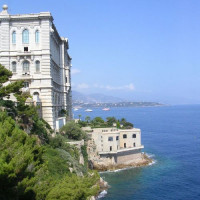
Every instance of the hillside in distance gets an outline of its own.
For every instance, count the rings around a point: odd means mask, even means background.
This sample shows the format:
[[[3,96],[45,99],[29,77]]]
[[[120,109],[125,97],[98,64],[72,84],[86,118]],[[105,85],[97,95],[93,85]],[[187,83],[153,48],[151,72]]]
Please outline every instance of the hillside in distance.
[[[157,106],[161,106],[165,105],[157,102],[143,102],[127,101],[121,98],[110,96],[102,94],[94,94],[86,95],[79,92],[73,91],[72,96],[73,107],[82,107],[86,108],[95,107],[138,107]]]
[[[72,94],[72,99],[73,103],[116,103],[120,102],[125,101],[124,99],[116,97],[95,93],[97,94],[91,94],[87,95],[76,91],[73,91]]]

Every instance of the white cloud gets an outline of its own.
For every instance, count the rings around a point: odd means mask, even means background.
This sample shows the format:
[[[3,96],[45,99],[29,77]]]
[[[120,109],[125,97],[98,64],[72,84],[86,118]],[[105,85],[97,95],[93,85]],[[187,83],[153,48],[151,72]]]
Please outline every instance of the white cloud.
[[[71,85],[72,87],[76,87],[76,84],[73,82],[71,82]]]
[[[98,89],[111,90],[128,90],[132,91],[136,89],[135,88],[133,83],[127,84],[129,85],[117,86],[105,85],[101,85],[97,84],[89,85],[86,83],[80,83],[78,84],[72,83],[72,87],[75,89],[85,89],[94,88]]]
[[[105,89],[105,86],[97,84],[94,84],[94,87],[97,88],[101,89]]]
[[[77,84],[76,87],[78,89],[88,89],[89,87],[89,85],[85,83],[79,83],[81,84]]]
[[[128,85],[123,86],[129,90],[135,90],[135,88],[133,84],[134,83],[131,83]]]
[[[73,74],[77,74],[81,72],[79,69],[73,68],[72,67],[71,74],[75,75]]]
[[[135,90],[135,88],[133,84],[134,83],[129,83],[131,84],[120,86],[113,86],[109,85],[105,86],[96,84],[94,84],[94,87],[97,88],[111,90],[126,90],[124,89],[129,90],[133,90],[131,91]]]

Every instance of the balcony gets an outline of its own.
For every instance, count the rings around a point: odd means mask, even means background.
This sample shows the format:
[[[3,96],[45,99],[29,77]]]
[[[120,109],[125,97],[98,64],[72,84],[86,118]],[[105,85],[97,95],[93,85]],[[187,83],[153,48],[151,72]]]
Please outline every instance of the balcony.
[[[145,147],[142,145],[141,146],[129,148],[122,148],[115,151],[102,151],[98,153],[100,154],[117,154],[117,153],[130,151],[142,149]]]

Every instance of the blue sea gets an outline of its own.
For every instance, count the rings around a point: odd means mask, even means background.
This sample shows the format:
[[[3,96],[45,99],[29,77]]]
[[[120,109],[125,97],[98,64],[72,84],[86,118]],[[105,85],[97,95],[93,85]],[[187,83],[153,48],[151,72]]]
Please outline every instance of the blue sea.
[[[105,118],[109,116],[114,116],[117,118],[124,118],[133,123],[135,127],[140,128],[142,132],[142,142],[145,147],[144,151],[154,159],[155,163],[150,166],[134,168],[115,172],[109,172],[101,173],[101,176],[109,183],[110,187],[106,196],[101,200],[200,200],[200,105],[185,105],[183,106],[148,107],[128,108],[113,108],[109,111],[103,111],[99,108],[93,109],[93,112],[87,113],[82,110],[75,111],[74,115],[76,119],[80,113],[83,120],[85,116],[95,117],[98,116]]]

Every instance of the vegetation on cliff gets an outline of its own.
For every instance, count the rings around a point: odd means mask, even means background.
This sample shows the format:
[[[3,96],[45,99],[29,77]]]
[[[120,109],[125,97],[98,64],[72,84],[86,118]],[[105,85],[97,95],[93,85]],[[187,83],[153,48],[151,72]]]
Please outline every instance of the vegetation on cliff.
[[[119,120],[114,117],[107,117],[105,121],[100,117],[95,117],[94,119],[90,120],[90,117],[87,116],[85,119],[85,121],[79,120],[78,123],[80,127],[84,127],[89,126],[93,128],[101,128],[112,127],[114,126],[120,129],[130,129],[134,127],[135,126],[131,123],[125,120],[127,119],[123,118]]]
[[[69,139],[75,140],[79,140],[86,139],[86,133],[78,126],[77,125],[74,121],[71,121],[69,122],[60,129],[60,133],[63,135],[64,135]]]
[[[6,83],[13,74],[0,65],[0,200],[16,200],[20,199],[29,200],[42,200],[65,199],[73,200],[78,199],[87,199],[91,196],[97,194],[99,187],[96,183],[99,181],[99,175],[94,171],[89,171],[88,169],[86,159],[84,165],[79,164],[80,152],[85,153],[84,158],[87,158],[87,153],[83,146],[80,151],[76,147],[71,146],[67,143],[69,136],[63,135],[58,135],[53,138],[50,134],[52,131],[49,125],[42,119],[38,115],[36,107],[28,105],[26,105],[26,99],[31,96],[28,93],[24,94],[20,91],[23,86],[23,81],[12,82],[6,86],[3,84]],[[17,103],[10,101],[9,97],[12,92],[17,99]],[[78,135],[72,139],[81,139],[83,136]],[[66,134],[68,130],[66,129]]]

